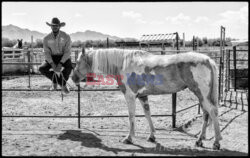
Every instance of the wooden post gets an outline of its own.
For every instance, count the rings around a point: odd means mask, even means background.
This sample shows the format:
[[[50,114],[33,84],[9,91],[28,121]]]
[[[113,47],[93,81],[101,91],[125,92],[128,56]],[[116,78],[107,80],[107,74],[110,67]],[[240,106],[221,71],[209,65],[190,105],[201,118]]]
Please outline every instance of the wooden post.
[[[234,85],[234,91],[236,91],[236,46],[234,46],[233,49],[233,54],[234,68],[234,83],[235,87]]]

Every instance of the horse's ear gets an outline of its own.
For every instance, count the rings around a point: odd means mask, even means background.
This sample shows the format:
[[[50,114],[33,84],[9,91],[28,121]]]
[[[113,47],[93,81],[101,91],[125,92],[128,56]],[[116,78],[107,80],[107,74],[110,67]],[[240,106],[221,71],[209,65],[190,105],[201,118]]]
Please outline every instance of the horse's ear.
[[[82,55],[85,56],[85,47],[82,47]]]

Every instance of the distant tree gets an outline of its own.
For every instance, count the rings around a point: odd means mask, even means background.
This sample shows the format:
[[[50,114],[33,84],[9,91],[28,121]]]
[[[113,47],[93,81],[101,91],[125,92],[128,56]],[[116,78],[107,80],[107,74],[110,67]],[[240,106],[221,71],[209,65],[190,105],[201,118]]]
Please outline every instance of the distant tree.
[[[36,42],[34,47],[37,48],[43,48],[43,40],[41,39],[36,39]]]
[[[90,48],[88,47],[93,47],[93,41],[92,40],[89,40],[85,41],[85,47]]]
[[[83,42],[82,42],[79,40],[72,42],[72,47],[81,47],[81,46]]]
[[[208,40],[207,37],[204,37],[202,38],[203,44],[207,45],[208,44]]]
[[[2,38],[2,47],[12,47],[18,42],[15,40],[11,40],[7,38]]]
[[[197,43],[199,47],[203,46],[203,40],[198,37],[197,39]]]

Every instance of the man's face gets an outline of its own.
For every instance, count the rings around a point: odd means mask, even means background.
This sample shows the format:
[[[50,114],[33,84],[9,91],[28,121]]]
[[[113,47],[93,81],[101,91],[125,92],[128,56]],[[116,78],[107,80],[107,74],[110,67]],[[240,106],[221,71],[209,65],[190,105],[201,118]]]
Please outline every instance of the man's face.
[[[52,25],[51,28],[54,33],[56,33],[60,30],[60,26],[58,25]]]

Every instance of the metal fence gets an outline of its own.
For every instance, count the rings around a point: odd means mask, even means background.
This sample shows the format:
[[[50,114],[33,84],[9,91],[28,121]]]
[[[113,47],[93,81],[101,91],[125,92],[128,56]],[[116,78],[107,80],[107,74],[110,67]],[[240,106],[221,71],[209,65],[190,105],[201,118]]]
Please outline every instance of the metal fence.
[[[78,89],[77,90],[73,89],[70,90],[78,93],[78,115],[76,116],[47,116],[25,115],[20,116],[18,115],[2,115],[2,117],[23,117],[27,118],[31,117],[42,118],[78,118],[78,128],[80,128],[80,122],[81,118],[100,118],[119,117],[128,117],[127,115],[123,115],[103,116],[81,116],[81,111],[80,92],[83,91],[121,91],[118,89],[81,89],[78,85]],[[28,57],[28,62],[3,62],[2,65],[26,65],[28,66],[27,71],[28,69],[28,88],[26,89],[2,89],[2,91],[35,91],[39,92],[44,91],[51,91],[47,89],[32,89],[31,86],[31,78],[32,74],[31,73],[31,66],[34,65],[39,65],[42,63],[40,62],[32,62],[31,57],[31,51],[33,50],[26,50],[26,52],[22,52],[23,56],[24,55],[26,54]],[[176,126],[176,114],[189,109],[193,107],[198,106],[198,113],[200,113],[200,108],[199,104],[196,104],[181,110],[177,111],[176,110],[176,103],[177,105],[176,98],[176,94],[173,94],[172,97],[172,114],[152,115],[152,117],[172,117],[172,127],[175,128]],[[74,52],[73,61],[75,61],[78,55],[79,51],[80,50],[75,50]],[[136,115],[136,117],[144,117],[144,115]],[[21,76],[19,75],[15,75],[15,77]],[[73,62],[73,65],[75,65],[75,62]],[[61,90],[56,90],[59,91]]]

